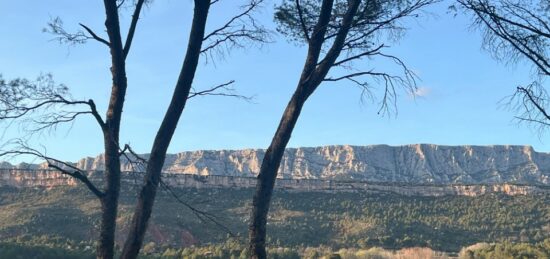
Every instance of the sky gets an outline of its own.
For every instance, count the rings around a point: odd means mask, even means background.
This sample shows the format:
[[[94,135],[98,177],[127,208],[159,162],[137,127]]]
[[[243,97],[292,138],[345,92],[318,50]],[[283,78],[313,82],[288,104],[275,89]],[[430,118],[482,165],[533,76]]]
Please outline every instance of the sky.
[[[549,142],[533,128],[513,121],[514,113],[501,101],[513,93],[517,86],[531,81],[533,72],[529,64],[506,65],[495,61],[481,46],[480,33],[469,27],[469,17],[462,15],[447,14],[448,1],[427,8],[422,17],[404,22],[409,31],[397,42],[391,42],[387,52],[401,58],[420,78],[416,98],[399,89],[395,112],[389,115],[379,116],[380,84],[373,89],[374,101],[361,99],[361,90],[348,82],[324,83],[307,101],[288,147],[334,145],[364,145],[379,144],[400,145],[422,143],[449,145],[531,145],[538,151],[550,152]],[[253,102],[221,97],[198,97],[189,101],[169,149],[171,153],[193,150],[264,148],[268,146],[284,109],[296,86],[307,49],[275,32],[276,26],[273,21],[273,6],[279,1],[269,0],[257,15],[262,24],[273,31],[273,43],[233,50],[230,54],[208,61],[202,58],[194,82],[195,89],[204,89],[233,79],[239,94],[254,96]],[[105,46],[93,41],[82,45],[70,46],[59,44],[52,35],[41,31],[53,17],[61,17],[68,32],[78,30],[78,23],[82,23],[104,35],[104,14],[101,1],[70,1],[66,0],[18,1],[0,0],[0,72],[5,79],[21,77],[35,78],[42,73],[51,73],[57,82],[68,85],[74,99],[94,99],[101,114],[105,112],[110,91],[109,54]],[[157,0],[144,9],[127,63],[129,85],[122,121],[121,142],[130,144],[138,153],[148,153],[171,96],[183,60],[192,14],[192,1]],[[103,148],[101,132],[92,119],[84,117],[72,124],[33,138],[29,143],[40,148],[45,147],[48,155],[68,161],[75,161],[86,156],[97,156]],[[223,24],[242,0],[231,0],[224,6],[212,7],[207,32]],[[357,65],[361,68],[392,72],[399,72],[390,63],[371,59]],[[24,135],[18,127],[4,128],[0,142]],[[127,28],[131,15],[128,11],[121,16],[123,31]]]

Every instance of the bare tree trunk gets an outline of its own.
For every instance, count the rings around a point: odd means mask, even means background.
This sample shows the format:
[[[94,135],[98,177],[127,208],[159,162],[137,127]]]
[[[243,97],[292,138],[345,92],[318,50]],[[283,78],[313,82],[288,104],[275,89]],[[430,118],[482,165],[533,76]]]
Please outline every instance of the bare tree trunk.
[[[118,199],[114,193],[110,195],[106,195],[101,201],[101,210],[102,212],[101,217],[100,234],[97,247],[97,258],[105,259],[114,257],[114,241],[115,236],[116,222]]]
[[[127,86],[127,81],[125,67],[125,58],[120,31],[120,25],[116,0],[104,0],[104,4],[106,13],[106,19],[105,24],[111,45],[109,45],[112,63],[111,65],[112,81],[112,86],[111,95],[107,111],[105,124],[103,128],[105,151],[105,180],[104,195],[101,200],[102,215],[100,229],[100,235],[97,250],[97,258],[106,259],[110,259],[114,257],[114,247],[118,202],[120,190],[120,165],[119,140],[120,124]]]
[[[250,242],[249,247],[252,258],[266,258],[265,242],[266,236],[266,226],[267,216],[275,182],[282,157],[297,121],[304,103],[308,96],[297,91],[293,96],[288,104],[282,117],[274,137],[270,145],[265,154],[257,181],[255,194],[253,200],[251,222],[249,229],[249,236]]]
[[[140,191],[138,201],[132,221],[127,239],[121,257],[125,259],[136,258],[141,248],[154,203],[158,186],[160,182],[162,169],[165,159],[167,150],[187,101],[197,67],[203,40],[205,33],[205,28],[210,4],[210,0],[195,0],[194,15],[186,55],[173,95],[172,99],[155,139],[147,165],[144,181],[144,185]]]
[[[105,144],[106,148],[105,159],[105,195],[100,199],[102,216],[101,216],[100,235],[97,250],[97,258],[114,258],[114,248],[118,202],[120,190],[120,158],[118,152],[118,146],[111,140],[111,135],[107,133],[105,136]]]
[[[291,137],[292,132],[296,124],[304,104],[307,99],[312,93],[316,86],[309,90],[305,82],[312,76],[318,61],[323,42],[324,37],[332,8],[333,0],[323,0],[322,10],[317,24],[309,44],[308,53],[297,89],[287,105],[271,143],[264,156],[256,184],[256,189],[253,200],[249,229],[249,252],[251,258],[260,259],[267,258],[266,248],[265,250],[267,217],[276,178],[285,149]]]
[[[120,167],[117,172],[112,165],[111,168],[105,171],[108,188],[105,192],[105,196],[100,199],[102,216],[101,216],[100,235],[97,250],[97,258],[114,258],[114,248],[116,224],[118,201],[120,186]]]

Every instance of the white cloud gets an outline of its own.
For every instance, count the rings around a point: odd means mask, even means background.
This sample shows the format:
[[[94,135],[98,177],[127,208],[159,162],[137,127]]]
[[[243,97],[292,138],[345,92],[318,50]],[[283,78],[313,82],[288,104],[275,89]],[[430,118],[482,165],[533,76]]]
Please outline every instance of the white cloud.
[[[425,87],[419,87],[411,94],[413,98],[414,97],[426,97],[431,94],[432,90],[431,88]]]

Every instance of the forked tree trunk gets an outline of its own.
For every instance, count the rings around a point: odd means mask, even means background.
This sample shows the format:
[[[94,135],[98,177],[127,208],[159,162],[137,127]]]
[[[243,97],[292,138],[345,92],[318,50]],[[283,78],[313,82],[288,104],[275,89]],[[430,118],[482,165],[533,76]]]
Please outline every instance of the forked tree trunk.
[[[304,104],[316,87],[317,86],[307,84],[307,81],[311,79],[319,58],[327,25],[329,21],[333,3],[333,0],[323,0],[320,16],[309,43],[308,53],[296,91],[287,105],[271,143],[265,154],[257,180],[255,193],[253,197],[253,201],[249,229],[249,253],[251,258],[258,259],[262,259],[267,258],[265,246],[266,242],[266,233],[267,217],[269,210],[272,194],[280,164],[286,147],[291,137],[292,132],[296,124]]]
[[[127,239],[121,257],[125,259],[136,258],[142,245],[144,236],[148,225],[161,177],[161,173],[164,163],[167,150],[187,101],[191,88],[194,76],[196,71],[205,33],[205,28],[210,4],[210,0],[194,0],[195,3],[192,26],[185,58],[172,98],[171,102],[155,138],[147,165],[143,186],[139,194],[137,205],[134,214]]]
[[[267,219],[272,195],[277,175],[283,155],[304,104],[309,97],[322,82],[342,50],[343,45],[349,31],[353,18],[359,7],[360,0],[352,0],[348,2],[348,7],[341,26],[332,44],[323,61],[319,63],[319,57],[325,42],[325,36],[331,15],[334,0],[323,0],[318,20],[309,42],[308,53],[297,88],[286,108],[275,134],[262,162],[256,185],[256,190],[253,199],[251,218],[249,229],[249,248],[250,258],[261,259],[267,258],[265,246]]]

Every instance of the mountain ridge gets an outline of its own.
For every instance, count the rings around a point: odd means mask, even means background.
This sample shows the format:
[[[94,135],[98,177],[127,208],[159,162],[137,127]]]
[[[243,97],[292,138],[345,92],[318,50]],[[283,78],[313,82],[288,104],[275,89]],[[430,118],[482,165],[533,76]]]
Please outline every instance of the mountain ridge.
[[[550,185],[550,153],[535,151],[532,146],[514,145],[469,145],[455,146],[428,144],[416,144],[393,146],[381,144],[364,146],[352,145],[336,145],[313,147],[286,148],[279,172],[279,178],[293,179],[356,180],[360,181],[453,184],[483,184],[506,183],[537,184]],[[168,155],[163,170],[168,173],[254,177],[259,171],[262,159],[265,153],[265,149],[237,149],[235,150],[209,150],[187,151]],[[72,164],[81,169],[91,171],[104,169],[103,154],[96,157],[86,157]],[[47,168],[47,164],[26,164],[12,165],[2,161],[0,168],[16,168],[41,169]],[[141,171],[124,159],[121,170],[128,171]]]

